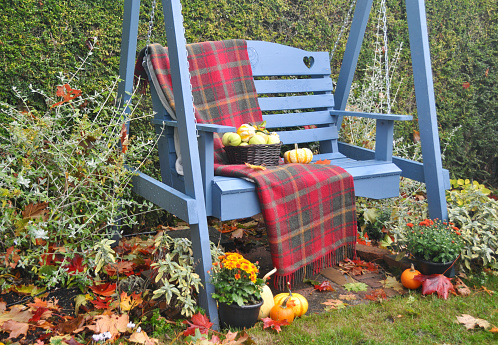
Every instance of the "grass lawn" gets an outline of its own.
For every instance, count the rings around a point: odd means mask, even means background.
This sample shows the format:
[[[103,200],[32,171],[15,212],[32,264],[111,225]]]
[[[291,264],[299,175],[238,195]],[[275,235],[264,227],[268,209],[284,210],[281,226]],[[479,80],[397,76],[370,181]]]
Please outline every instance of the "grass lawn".
[[[439,299],[436,295],[422,296],[419,289],[409,295],[396,297],[381,303],[371,303],[320,314],[309,315],[297,320],[291,325],[283,327],[279,334],[272,330],[264,329],[261,322],[248,332],[255,344],[291,344],[296,345],[321,344],[325,345],[340,344],[498,344],[498,334],[487,330],[479,329],[468,330],[462,325],[457,322],[457,316],[468,314],[476,318],[485,319],[492,325],[498,327],[498,298],[496,294],[490,295],[483,290],[479,290],[481,285],[486,286],[489,290],[498,291],[498,276],[482,276],[471,278],[467,283],[472,289],[472,295],[465,297],[450,295],[448,300]]]

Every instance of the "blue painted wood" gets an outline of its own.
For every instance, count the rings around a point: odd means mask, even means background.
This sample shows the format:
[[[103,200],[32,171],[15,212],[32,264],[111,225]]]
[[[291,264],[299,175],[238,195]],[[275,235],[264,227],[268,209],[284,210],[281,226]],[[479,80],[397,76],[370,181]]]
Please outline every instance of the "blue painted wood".
[[[140,0],[125,0],[124,8],[122,36],[119,75],[121,80],[118,85],[118,99],[120,100],[119,104],[122,105],[126,104],[130,100],[133,89],[135,59],[135,55],[137,47],[137,41],[139,17]],[[127,108],[124,113],[129,114],[131,110]]]
[[[394,121],[390,120],[376,120],[376,130],[375,153],[375,159],[380,161],[384,161],[388,162],[392,161],[393,141]]]
[[[333,89],[332,79],[324,77],[323,78],[305,79],[290,79],[268,80],[254,80],[256,91],[259,94],[290,93],[329,91]]]
[[[202,179],[198,147],[196,141],[196,132],[192,96],[190,88],[190,83],[183,24],[183,19],[181,11],[181,4],[179,0],[162,0],[171,67],[171,74],[180,141],[180,146],[184,170],[185,188],[185,193],[195,199],[199,222],[195,224],[190,224],[191,235],[194,257],[196,264],[196,271],[204,285],[199,294],[199,303],[207,312],[215,328],[219,327],[218,313],[216,303],[211,296],[215,289],[209,282],[209,272],[212,264],[210,250],[210,245]]]
[[[138,171],[137,175],[132,177],[132,190],[154,204],[177,216],[190,224],[198,223],[197,203],[196,200],[189,196],[177,191],[177,190]]]
[[[437,124],[437,120],[434,91],[432,76],[429,41],[428,37],[425,6],[424,0],[407,0],[406,5],[409,34],[417,109],[421,142],[422,153],[424,161],[424,171],[429,209],[429,217],[442,219],[446,220],[448,217],[442,170],[442,163]]]
[[[417,181],[425,183],[424,164],[420,162],[415,161],[393,156],[392,160],[402,171],[401,176]],[[341,142],[339,142],[339,151],[344,154],[344,155],[353,159],[362,161],[374,159],[375,157],[375,151],[364,148]],[[451,188],[450,184],[449,171],[446,169],[442,169],[444,190]]]
[[[366,27],[371,9],[373,0],[358,0],[356,6],[346,47],[334,95],[335,97],[335,110],[345,110],[358,59],[362,44]],[[339,124],[343,121],[339,120]]]
[[[329,112],[334,115],[343,116],[352,116],[368,118],[383,120],[390,120],[405,121],[412,120],[413,116],[409,115],[387,114],[373,113],[357,112],[341,110],[333,110]]]
[[[322,108],[330,106],[334,101],[333,95],[310,95],[306,96],[300,96],[278,97],[262,97],[258,98],[259,105],[262,111],[288,110],[301,109],[318,108]]]

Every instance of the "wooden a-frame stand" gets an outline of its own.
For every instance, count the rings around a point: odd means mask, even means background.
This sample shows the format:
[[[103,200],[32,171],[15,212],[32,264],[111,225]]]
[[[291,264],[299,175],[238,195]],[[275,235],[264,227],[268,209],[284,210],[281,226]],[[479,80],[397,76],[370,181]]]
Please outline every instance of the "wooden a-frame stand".
[[[184,171],[185,189],[183,193],[140,174],[134,181],[140,181],[141,187],[135,190],[149,200],[186,221],[190,224],[191,234],[196,270],[205,286],[199,297],[199,304],[208,314],[216,329],[219,325],[216,303],[211,297],[214,288],[208,282],[208,271],[211,267],[211,261],[206,210],[192,101],[186,51],[180,0],[162,0],[168,46],[170,55],[172,77]],[[430,218],[447,219],[447,209],[445,197],[445,189],[449,188],[449,174],[442,167],[431,66],[425,7],[425,0],[406,0],[406,8],[421,142],[424,164],[396,157],[391,159],[402,171],[402,176],[426,183]],[[358,0],[357,3],[334,97],[336,111],[345,109],[373,0]],[[123,104],[129,100],[132,91],[137,44],[140,0],[125,0],[120,65],[120,77],[122,81],[119,86],[118,92]],[[341,145],[341,152],[347,151],[347,155],[356,159],[371,159],[374,153],[363,148]]]

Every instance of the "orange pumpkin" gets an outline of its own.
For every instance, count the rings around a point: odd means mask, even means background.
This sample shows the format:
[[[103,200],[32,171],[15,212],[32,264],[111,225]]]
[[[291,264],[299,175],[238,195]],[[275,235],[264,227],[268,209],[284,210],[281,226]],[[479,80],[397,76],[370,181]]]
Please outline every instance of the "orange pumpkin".
[[[407,269],[402,273],[401,278],[401,282],[404,287],[410,289],[418,289],[422,284],[421,282],[413,279],[416,276],[421,274],[417,269],[416,271],[413,264],[411,264],[411,268]]]
[[[278,304],[272,307],[271,311],[270,312],[270,318],[275,321],[280,321],[285,320],[290,323],[292,323],[294,319],[294,311],[291,306],[287,306],[287,303],[290,298],[290,296],[288,296],[283,302],[282,304]]]
[[[274,304],[281,304],[286,297],[290,297],[290,301],[292,301],[294,305],[292,308],[294,311],[295,317],[299,317],[303,315],[307,312],[308,308],[308,302],[306,298],[300,294],[296,293],[292,293],[290,286],[290,282],[287,281],[288,293],[283,293],[277,294],[274,298]]]

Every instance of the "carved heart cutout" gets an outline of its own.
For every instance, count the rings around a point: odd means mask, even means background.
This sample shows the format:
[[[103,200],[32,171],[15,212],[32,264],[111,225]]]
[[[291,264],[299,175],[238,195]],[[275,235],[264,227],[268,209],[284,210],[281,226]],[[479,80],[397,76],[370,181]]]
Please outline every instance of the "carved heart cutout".
[[[311,56],[305,56],[303,59],[304,64],[309,68],[311,68],[313,66],[314,62],[314,58]]]

